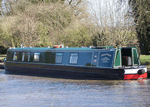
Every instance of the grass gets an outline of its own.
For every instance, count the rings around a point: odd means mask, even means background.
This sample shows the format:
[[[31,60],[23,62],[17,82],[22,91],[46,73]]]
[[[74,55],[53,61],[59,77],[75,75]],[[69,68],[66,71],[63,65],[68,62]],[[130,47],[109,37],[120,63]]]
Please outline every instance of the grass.
[[[141,55],[140,57],[141,63],[146,65],[150,65],[150,55]]]

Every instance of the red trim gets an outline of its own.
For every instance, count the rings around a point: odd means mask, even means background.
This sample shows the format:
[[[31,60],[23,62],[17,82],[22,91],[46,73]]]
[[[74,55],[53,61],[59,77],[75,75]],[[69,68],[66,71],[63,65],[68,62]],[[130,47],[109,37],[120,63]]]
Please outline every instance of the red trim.
[[[53,46],[53,48],[58,48],[58,46]]]
[[[126,74],[124,75],[124,79],[134,79],[143,78],[147,78],[147,73],[143,74],[140,74],[142,75],[136,74]]]

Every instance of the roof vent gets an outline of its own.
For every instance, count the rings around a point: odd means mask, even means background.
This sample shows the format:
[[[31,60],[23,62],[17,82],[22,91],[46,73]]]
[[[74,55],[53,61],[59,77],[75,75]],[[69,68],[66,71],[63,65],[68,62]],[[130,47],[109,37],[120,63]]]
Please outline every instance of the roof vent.
[[[104,49],[104,47],[100,46],[96,46],[92,47],[92,49]]]
[[[64,48],[64,45],[53,45],[53,48]]]
[[[92,48],[92,46],[89,46],[89,48]]]
[[[20,44],[21,48],[24,48],[24,44],[22,43]]]
[[[111,49],[115,47],[116,46],[93,46],[92,49]]]
[[[83,48],[88,48],[86,47],[80,46]]]

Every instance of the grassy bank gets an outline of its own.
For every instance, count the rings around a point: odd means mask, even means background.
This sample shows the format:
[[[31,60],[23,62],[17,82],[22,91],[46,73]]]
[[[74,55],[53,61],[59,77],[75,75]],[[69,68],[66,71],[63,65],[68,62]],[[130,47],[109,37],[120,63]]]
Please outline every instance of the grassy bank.
[[[148,65],[146,66],[150,68],[150,55],[142,55],[140,56],[141,64],[146,65]]]

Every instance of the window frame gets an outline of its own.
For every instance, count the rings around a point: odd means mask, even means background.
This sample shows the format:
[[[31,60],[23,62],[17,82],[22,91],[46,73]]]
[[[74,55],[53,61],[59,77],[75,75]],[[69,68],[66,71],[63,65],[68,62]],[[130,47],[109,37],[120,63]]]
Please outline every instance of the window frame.
[[[40,52],[34,52],[33,59],[34,62],[39,62],[40,60]],[[35,61],[35,55],[38,55],[39,56],[37,61],[36,59]]]
[[[28,55],[28,63],[30,60],[30,52],[23,52],[22,57],[22,61],[24,61],[24,56],[27,55]]]
[[[78,64],[79,54],[80,53],[74,52],[72,53],[70,53],[69,65],[70,64]],[[72,63],[71,58],[72,60],[72,56],[77,56],[77,58],[76,61],[77,59],[76,63]],[[78,54],[76,55],[71,55],[73,54]]]
[[[19,52],[14,52],[13,55],[13,61],[18,61],[19,56]],[[15,59],[15,56],[17,56],[17,59]]]
[[[63,60],[63,52],[57,52],[55,55],[55,63],[58,64],[62,64]],[[61,56],[61,62],[56,62],[56,60],[57,56]],[[57,55],[57,54],[61,54],[62,55]]]

